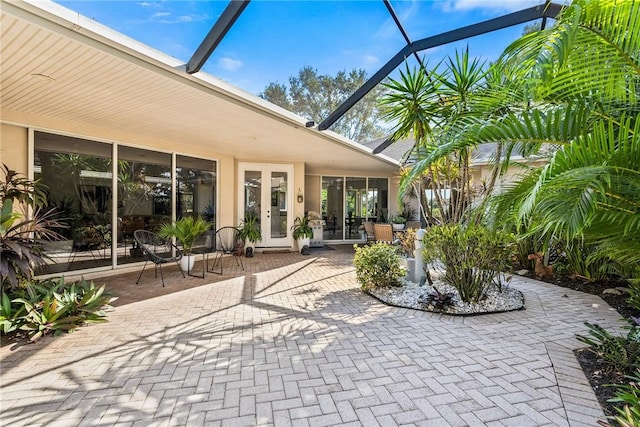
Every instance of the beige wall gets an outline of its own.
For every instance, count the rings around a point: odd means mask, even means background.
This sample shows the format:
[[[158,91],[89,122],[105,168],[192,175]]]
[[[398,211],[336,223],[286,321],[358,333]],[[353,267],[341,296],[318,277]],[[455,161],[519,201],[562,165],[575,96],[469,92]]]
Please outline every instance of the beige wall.
[[[26,128],[4,124],[0,123],[0,163],[6,164],[10,169],[15,170],[27,176],[28,166],[28,132]]]
[[[300,216],[304,216],[305,210],[305,202],[298,203],[297,198],[298,193],[301,192],[303,193],[303,198],[306,191],[305,186],[305,164],[302,162],[295,162],[294,165],[294,192],[293,196],[294,204],[294,218]]]
[[[474,165],[471,170],[472,178],[472,185],[476,188],[481,188],[484,183],[490,182],[493,166],[488,164],[481,164],[479,165]],[[504,185],[518,181],[521,175],[527,171],[527,169],[512,164],[505,174],[498,177],[496,183],[494,191],[500,191]],[[536,161],[527,161],[526,165],[529,168],[537,168],[545,164],[546,160],[538,160]]]
[[[320,176],[313,175],[305,177],[305,211],[314,211],[319,214],[321,213],[321,183]]]

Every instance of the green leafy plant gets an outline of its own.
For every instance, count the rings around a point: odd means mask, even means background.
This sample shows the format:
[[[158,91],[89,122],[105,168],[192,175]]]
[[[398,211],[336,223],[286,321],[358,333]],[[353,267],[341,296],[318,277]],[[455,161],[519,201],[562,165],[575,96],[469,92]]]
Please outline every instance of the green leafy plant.
[[[14,291],[15,298],[11,300],[9,295],[3,293],[0,310],[0,318],[3,334],[20,330],[27,332],[30,341],[36,341],[45,335],[51,333],[58,335],[65,331],[70,331],[84,324],[91,323],[106,322],[105,310],[114,299],[111,294],[107,293],[104,286],[97,288],[94,283],[83,280],[69,284],[65,283],[64,277],[59,279],[49,279],[42,282],[27,282],[22,289]]]
[[[635,309],[640,311],[640,283],[631,283],[629,286],[629,296],[626,301],[631,307]]]
[[[65,331],[73,330],[80,319],[79,316],[68,316],[66,307],[60,305],[53,295],[46,295],[37,303],[21,298],[14,300],[15,302],[23,304],[26,312],[23,318],[23,323],[20,329],[27,331],[31,342],[35,342],[48,333],[52,333],[58,335]]]
[[[391,218],[391,223],[396,224],[405,224],[406,222],[406,218],[401,215],[396,215]]]
[[[354,263],[356,270],[356,276],[362,290],[366,292],[375,287],[396,286],[400,284],[398,280],[406,274],[405,270],[400,264],[400,258],[395,248],[387,244],[381,243],[360,247],[354,245],[355,250]]]
[[[593,352],[601,358],[613,368],[621,372],[628,373],[634,368],[639,367],[640,357],[640,326],[630,324],[627,328],[628,332],[626,336],[615,336],[597,324],[585,322],[585,324],[589,330],[589,336],[575,335],[578,340],[590,346],[589,350]]]
[[[45,264],[45,258],[42,251],[42,243],[46,240],[56,240],[61,237],[52,229],[66,227],[55,219],[57,212],[53,209],[46,211],[39,209],[43,201],[43,192],[36,182],[26,179],[3,164],[4,180],[0,180],[0,254],[0,270],[1,288],[17,288],[20,284],[30,280],[33,275],[34,267]],[[33,208],[34,212],[30,217],[26,213],[28,208]],[[23,213],[17,210],[22,207]]]
[[[253,243],[258,242],[262,238],[260,229],[260,225],[258,216],[254,213],[248,213],[245,218],[245,219],[241,221],[240,230],[240,236],[244,239],[248,240]]]
[[[67,313],[72,316],[79,316],[83,323],[99,323],[106,322],[104,309],[115,299],[109,293],[105,293],[105,287],[96,288],[95,283],[87,281],[83,279],[78,282],[73,283],[69,286],[65,286],[64,279],[59,279],[58,288],[62,288],[62,291],[53,293],[59,304],[67,309]]]
[[[298,240],[302,238],[313,238],[313,230],[310,224],[310,220],[308,216],[299,216],[295,218],[292,228],[292,235],[295,240]]]
[[[191,253],[196,240],[208,230],[210,229],[211,225],[209,222],[200,217],[195,218],[190,216],[179,218],[175,223],[168,223],[162,224],[158,233],[162,237],[170,238],[174,237],[179,240],[182,245],[183,251],[185,255],[189,255]]]
[[[615,425],[622,427],[636,427],[640,426],[640,372],[636,369],[636,374],[632,376],[624,376],[629,382],[626,384],[613,384],[609,386],[616,388],[616,396],[608,401],[610,402],[619,403],[624,403],[623,408],[616,407],[617,416],[611,417],[617,424]],[[601,425],[608,427],[613,427],[613,425],[605,422],[600,422]]]
[[[20,328],[22,321],[21,316],[23,309],[12,302],[9,296],[3,291],[0,298],[0,333],[5,334],[15,331]]]
[[[428,230],[423,242],[424,246],[423,252],[424,260],[430,262],[441,261],[445,266],[444,282],[453,286],[457,289],[461,299],[466,302],[476,302],[483,298],[488,287],[499,277],[500,273],[509,268],[512,254],[514,238],[511,234],[498,231],[494,232],[480,226],[455,224],[432,227]]]

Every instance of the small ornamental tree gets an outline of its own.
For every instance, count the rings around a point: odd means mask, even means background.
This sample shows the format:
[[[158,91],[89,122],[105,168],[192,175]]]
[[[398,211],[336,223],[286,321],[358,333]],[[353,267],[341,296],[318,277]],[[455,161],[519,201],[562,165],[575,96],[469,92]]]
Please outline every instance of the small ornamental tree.
[[[430,228],[423,240],[424,247],[423,254],[425,262],[441,261],[446,269],[442,280],[457,289],[461,299],[466,302],[476,302],[483,298],[487,289],[501,273],[510,267],[510,261],[513,251],[514,239],[513,235],[503,232],[494,232],[479,226],[465,226],[457,224],[439,226]]]

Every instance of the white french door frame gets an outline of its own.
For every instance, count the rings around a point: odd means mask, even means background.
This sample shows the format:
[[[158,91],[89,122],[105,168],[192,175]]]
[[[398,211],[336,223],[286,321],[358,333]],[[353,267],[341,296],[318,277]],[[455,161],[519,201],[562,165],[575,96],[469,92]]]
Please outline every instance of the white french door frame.
[[[240,162],[238,164],[237,186],[238,190],[237,198],[238,208],[238,223],[244,218],[245,210],[245,173],[249,171],[261,173],[261,185],[260,218],[262,240],[256,243],[258,247],[291,247],[293,243],[291,228],[294,217],[294,190],[294,167],[290,164],[273,164]],[[286,209],[286,234],[282,237],[274,237],[272,231],[272,201],[271,178],[274,172],[286,173],[287,179],[285,207]]]

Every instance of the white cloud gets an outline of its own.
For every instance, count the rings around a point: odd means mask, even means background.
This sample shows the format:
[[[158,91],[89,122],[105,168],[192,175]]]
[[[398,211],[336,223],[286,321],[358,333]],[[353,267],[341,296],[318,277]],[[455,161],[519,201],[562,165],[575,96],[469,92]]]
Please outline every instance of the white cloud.
[[[542,0],[449,0],[451,1],[440,2],[438,3],[444,12],[453,12],[468,11],[476,9],[506,11],[510,12],[520,10],[537,5],[541,4]]]
[[[363,62],[365,66],[366,67],[378,64],[380,62],[379,58],[373,55],[369,54],[365,54],[365,56],[363,58]]]
[[[192,22],[205,21],[209,19],[209,15],[182,15],[175,18],[168,18],[172,15],[168,12],[158,12],[151,16],[150,21],[151,21],[163,24],[189,23]],[[165,18],[163,19],[156,19],[158,18]]]
[[[398,15],[400,22],[404,24],[419,14],[420,10],[420,4],[419,0],[411,0],[411,2],[402,2],[402,8],[400,11],[394,7],[394,12]],[[396,37],[399,33],[398,27],[391,17],[388,17],[374,35],[375,38],[384,40]],[[408,8],[406,5],[408,3]]]
[[[226,58],[222,58],[218,61],[218,65],[225,70],[230,71],[234,71],[240,69],[243,65],[242,61],[233,59],[232,58],[224,57]]]

